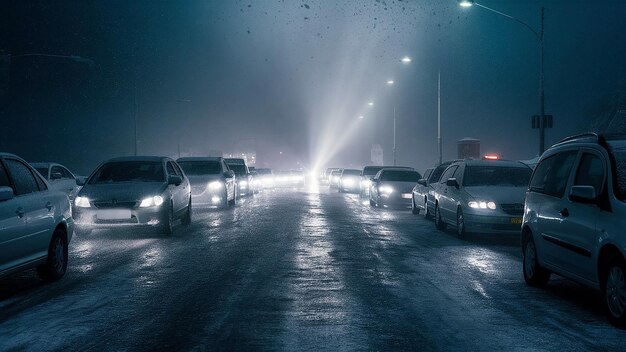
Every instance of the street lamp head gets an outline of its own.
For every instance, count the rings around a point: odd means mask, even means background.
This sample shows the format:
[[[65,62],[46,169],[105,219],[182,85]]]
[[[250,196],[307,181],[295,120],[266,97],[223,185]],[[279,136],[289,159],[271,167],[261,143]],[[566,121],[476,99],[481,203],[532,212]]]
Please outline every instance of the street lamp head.
[[[472,0],[462,0],[458,2],[461,7],[470,7],[474,5],[474,1]]]
[[[389,80],[386,82],[388,86],[389,84],[390,86],[394,84],[395,83],[394,80]]]
[[[364,117],[365,116],[361,115],[357,118],[362,119],[364,119]]]
[[[372,102],[368,102],[368,106],[372,106],[375,104]]]
[[[404,56],[401,60],[401,62],[407,64],[411,62],[412,61],[410,57],[406,56]]]

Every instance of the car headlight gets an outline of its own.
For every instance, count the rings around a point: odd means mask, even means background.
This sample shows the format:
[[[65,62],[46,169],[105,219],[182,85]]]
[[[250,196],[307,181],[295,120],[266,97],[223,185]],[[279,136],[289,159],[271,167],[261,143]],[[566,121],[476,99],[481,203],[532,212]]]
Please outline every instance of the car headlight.
[[[239,185],[242,187],[246,187],[248,184],[248,182],[244,180],[243,180],[239,182]]]
[[[77,196],[74,201],[74,205],[77,207],[88,208],[90,207],[90,202],[88,198],[86,197],[85,197]]]
[[[148,197],[143,199],[140,204],[140,208],[150,207],[155,206],[159,206],[164,203],[162,202],[164,201],[162,196],[155,196],[151,197]]]
[[[219,190],[223,187],[223,183],[219,181],[213,181],[208,184],[208,187],[209,189],[214,191]]]
[[[391,194],[393,192],[393,188],[391,186],[383,185],[378,188],[378,190],[380,193]]]
[[[369,188],[371,185],[371,180],[367,179],[365,181],[364,179],[361,183],[364,188]]]
[[[354,179],[350,178],[346,179],[343,179],[342,181],[342,185],[347,187],[351,187],[354,186]]]
[[[491,201],[487,202],[488,201],[471,201],[467,203],[470,208],[479,209],[488,209],[495,210],[496,206],[495,202]]]

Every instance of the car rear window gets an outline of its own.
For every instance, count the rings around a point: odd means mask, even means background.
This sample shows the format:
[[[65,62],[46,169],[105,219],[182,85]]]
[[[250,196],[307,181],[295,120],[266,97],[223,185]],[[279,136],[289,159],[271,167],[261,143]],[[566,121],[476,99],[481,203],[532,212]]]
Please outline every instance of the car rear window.
[[[220,174],[222,171],[221,163],[218,161],[182,161],[178,163],[183,170],[186,175],[199,175],[216,174]]]
[[[509,167],[497,166],[493,166],[468,166],[465,168],[463,180],[463,186],[467,187],[484,186],[510,186],[517,187],[528,186],[532,171],[529,167]]]
[[[112,162],[103,164],[90,179],[88,184],[103,184],[123,182],[165,182],[163,167],[161,162],[143,161],[129,161],[127,162]]]
[[[415,171],[394,171],[390,170],[382,173],[381,177],[381,181],[400,182],[413,182],[417,183],[421,177],[419,173]]]

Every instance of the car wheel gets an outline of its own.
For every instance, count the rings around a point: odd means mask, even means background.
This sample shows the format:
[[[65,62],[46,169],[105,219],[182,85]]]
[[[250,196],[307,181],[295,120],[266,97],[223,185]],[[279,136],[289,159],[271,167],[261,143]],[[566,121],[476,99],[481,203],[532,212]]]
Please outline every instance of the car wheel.
[[[457,236],[460,238],[465,238],[467,235],[465,224],[464,215],[462,210],[459,206],[457,210],[456,220],[456,224]]]
[[[551,273],[546,269],[540,266],[537,255],[536,246],[533,239],[532,234],[528,234],[526,240],[524,241],[522,253],[523,255],[523,273],[525,281],[528,285],[536,287],[545,286],[549,281]]]
[[[48,282],[52,282],[57,280],[64,276],[67,268],[68,256],[68,245],[66,233],[63,229],[57,228],[54,232],[49,246],[47,259],[46,263],[37,267],[37,272],[41,279]]]
[[[420,210],[416,207],[414,197],[412,197],[411,210],[412,214],[417,215],[420,213]]]
[[[626,264],[622,258],[616,255],[609,259],[602,275],[603,279],[602,286],[603,299],[609,321],[614,325],[621,328],[626,328],[626,322]]]
[[[161,232],[167,235],[171,235],[173,232],[173,224],[174,220],[173,215],[173,206],[170,202],[170,205],[164,217],[161,229]]]
[[[187,211],[181,220],[181,221],[184,226],[188,226],[191,224],[192,218],[192,206],[191,197],[189,200]]]
[[[435,215],[434,213],[435,221],[435,225],[438,230],[445,230],[447,226],[445,222],[443,221],[438,204],[436,204],[435,207]]]

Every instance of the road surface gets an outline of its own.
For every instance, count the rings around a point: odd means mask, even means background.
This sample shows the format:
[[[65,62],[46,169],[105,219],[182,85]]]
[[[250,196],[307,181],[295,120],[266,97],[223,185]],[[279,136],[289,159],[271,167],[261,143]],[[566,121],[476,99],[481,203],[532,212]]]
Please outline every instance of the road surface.
[[[556,276],[546,289],[527,288],[522,279],[517,237],[481,236],[465,241],[434,229],[433,223],[404,209],[374,209],[354,195],[337,194],[324,189],[268,191],[240,202],[234,210],[195,212],[191,227],[177,227],[172,237],[123,231],[96,231],[85,237],[76,236],[72,242],[68,272],[60,282],[43,285],[32,270],[0,280],[0,350],[72,351],[215,350],[473,350],[626,350],[626,333],[610,326],[604,318],[597,293]]]

